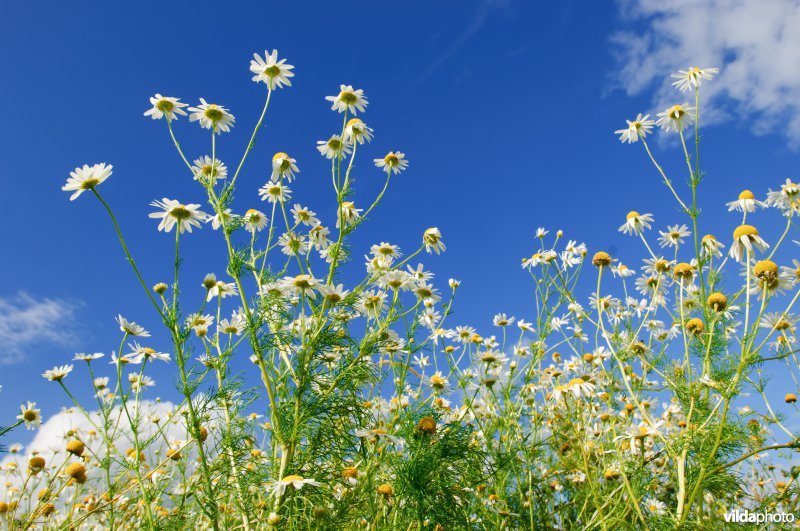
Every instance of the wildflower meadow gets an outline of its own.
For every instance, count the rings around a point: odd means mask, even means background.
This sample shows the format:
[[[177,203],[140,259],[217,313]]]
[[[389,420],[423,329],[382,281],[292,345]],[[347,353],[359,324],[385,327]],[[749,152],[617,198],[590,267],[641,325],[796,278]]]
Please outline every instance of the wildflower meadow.
[[[491,322],[466,323],[458,319],[460,281],[433,275],[424,264],[447,252],[447,234],[437,229],[438,212],[407,210],[429,226],[408,249],[382,240],[364,248],[352,238],[416,166],[398,137],[388,153],[373,148],[381,124],[371,122],[368,94],[351,85],[318,88],[329,109],[301,127],[331,171],[313,178],[326,195],[326,204],[309,204],[291,188],[305,178],[304,162],[281,150],[281,130],[270,130],[270,114],[295,81],[295,67],[276,50],[253,54],[249,72],[264,98],[263,108],[240,110],[235,102],[210,102],[196,94],[155,95],[138,110],[183,164],[181,197],[166,197],[156,188],[139,221],[157,238],[171,237],[173,251],[165,256],[132,248],[107,188],[137,186],[108,161],[91,161],[64,173],[63,198],[113,229],[116,239],[97,239],[97,245],[117,254],[161,330],[145,329],[142,316],[123,313],[102,318],[118,330],[118,341],[97,353],[63,353],[63,362],[41,374],[60,394],[72,424],[54,448],[21,447],[13,438],[43,424],[37,403],[3,404],[1,439],[8,453],[0,472],[0,524],[7,529],[362,529],[379,530],[722,529],[747,523],[792,529],[800,512],[797,336],[800,260],[796,260],[800,186],[785,177],[756,180],[728,203],[728,226],[705,224],[700,199],[708,182],[701,163],[703,93],[719,70],[691,67],[673,74],[675,105],[654,116],[640,114],[615,133],[632,161],[647,161],[651,171],[638,178],[662,181],[663,200],[676,206],[673,220],[605,204],[601,215],[619,220],[619,231],[637,243],[640,255],[625,261],[576,234],[532,226],[521,268],[530,276],[527,314],[498,313]],[[650,147],[658,132],[682,170],[672,175]],[[199,277],[184,273],[185,260],[222,265]],[[232,146],[225,136],[234,128],[253,128],[246,145]],[[247,157],[256,150],[270,153],[271,167],[255,167]],[[175,404],[158,401],[158,389],[173,386],[180,398]],[[363,180],[383,180],[374,196],[358,190]],[[154,382],[152,367],[168,367],[173,379]],[[780,373],[794,386],[775,390],[769,376]],[[202,143],[183,141],[189,129],[203,130]],[[231,360],[249,360],[246,371],[234,370]],[[762,232],[762,223],[781,227],[782,233]],[[201,256],[187,242],[205,241]]]

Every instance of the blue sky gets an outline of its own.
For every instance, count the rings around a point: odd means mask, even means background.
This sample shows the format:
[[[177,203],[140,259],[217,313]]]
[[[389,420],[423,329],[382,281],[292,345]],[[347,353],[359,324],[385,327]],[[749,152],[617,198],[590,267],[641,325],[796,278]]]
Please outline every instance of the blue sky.
[[[621,146],[613,132],[638,112],[655,112],[667,93],[668,76],[676,68],[707,60],[734,73],[749,66],[727,48],[736,45],[736,17],[731,44],[712,36],[700,47],[674,11],[659,11],[646,1],[533,3],[516,0],[430,2],[391,3],[353,1],[346,7],[317,3],[138,2],[134,9],[111,3],[14,3],[6,5],[0,35],[5,127],[0,130],[4,170],[0,235],[4,249],[0,263],[0,315],[6,317],[4,358],[18,358],[0,366],[1,403],[37,400],[46,417],[64,404],[64,397],[38,374],[56,364],[66,363],[74,352],[112,351],[120,340],[114,319],[118,312],[154,330],[158,324],[125,263],[111,227],[96,201],[87,195],[72,203],[60,188],[74,166],[103,161],[114,165],[114,175],[100,190],[113,206],[147,282],[169,281],[172,237],[157,232],[148,202],[165,197],[202,203],[202,192],[190,183],[163,124],[141,116],[156,91],[194,104],[200,96],[228,107],[238,119],[232,133],[222,136],[219,157],[230,165],[236,161],[262,106],[265,88],[250,81],[248,66],[252,53],[275,48],[296,67],[293,87],[275,93],[267,125],[241,177],[236,208],[262,207],[255,190],[266,181],[271,154],[285,150],[298,160],[302,173],[293,188],[296,198],[330,220],[333,212],[327,165],[315,150],[315,142],[335,132],[340,122],[324,100],[344,82],[364,89],[371,103],[364,120],[377,131],[368,158],[396,149],[406,152],[412,167],[393,182],[385,202],[354,243],[365,254],[369,243],[386,240],[412,252],[426,227],[439,226],[449,250],[442,256],[423,258],[443,286],[449,276],[463,280],[452,324],[475,324],[489,334],[491,317],[501,311],[531,320],[533,312],[529,278],[518,263],[533,251],[535,227],[546,226],[637,266],[644,249],[616,231],[629,210],[654,213],[657,228],[682,221],[640,146]],[[754,73],[751,80],[731,75],[729,88],[714,93],[713,125],[705,130],[702,230],[727,241],[738,218],[723,207],[746,186],[761,196],[797,171],[798,110],[778,100],[800,93],[799,81]],[[208,230],[185,238],[185,286],[198,285],[207,271],[223,272],[220,241]],[[750,49],[773,72],[778,51],[789,44],[778,26],[784,9],[796,8],[797,1],[768,2],[774,25],[751,32]],[[206,132],[182,119],[176,130],[191,159],[208,152]],[[361,203],[374,196],[382,184],[380,173],[364,158],[356,169]],[[681,186],[685,176],[682,159],[670,142],[654,142],[657,155]],[[755,217],[768,238],[783,228],[775,212]],[[169,369],[155,374],[162,397],[174,396]],[[717,1],[719,13],[698,3],[697,17],[735,16]],[[789,54],[783,67],[798,70],[798,56]],[[166,338],[155,336],[153,347],[168,349]],[[764,102],[752,97],[759,87],[766,93]]]

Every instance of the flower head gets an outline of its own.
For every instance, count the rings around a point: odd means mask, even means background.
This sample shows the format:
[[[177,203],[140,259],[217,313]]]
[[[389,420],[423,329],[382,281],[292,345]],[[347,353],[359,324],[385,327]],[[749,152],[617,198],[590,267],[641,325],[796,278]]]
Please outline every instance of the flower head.
[[[250,71],[255,74],[252,79],[254,82],[264,82],[271,90],[275,88],[281,88],[284,86],[291,86],[291,82],[289,78],[294,77],[293,69],[294,65],[286,64],[285,59],[278,60],[278,51],[274,49],[270,54],[266,51],[263,59],[259,54],[254,53],[254,58],[250,63]]]
[[[636,211],[632,211],[627,214],[626,223],[619,227],[619,231],[626,234],[637,235],[641,235],[645,229],[650,229],[650,224],[653,220],[652,214],[640,214]]]
[[[42,375],[45,378],[51,381],[60,381],[68,375],[73,369],[73,365],[64,365],[62,366],[57,366],[50,370],[45,371]]]
[[[431,254],[434,252],[438,254],[446,250],[446,247],[442,240],[442,236],[440,231],[437,227],[433,227],[426,230],[423,235],[423,243],[426,247],[426,251]]]
[[[693,123],[695,119],[696,112],[695,108],[686,103],[674,105],[657,115],[658,117],[656,124],[666,131],[682,132],[687,127]]]
[[[408,167],[408,162],[405,158],[405,156],[402,152],[396,151],[398,152],[391,151],[384,158],[373,159],[377,167],[383,169],[387,172],[392,172],[397,175]]]
[[[357,118],[353,118],[347,122],[345,129],[345,137],[344,135],[345,142],[352,144],[356,142],[360,144],[371,141],[373,137],[372,132],[374,131],[361,120]]]
[[[175,200],[164,198],[160,201],[155,201],[150,204],[163,210],[149,214],[149,217],[155,219],[161,219],[158,228],[159,231],[170,232],[176,224],[180,233],[185,231],[192,232],[192,227],[200,227],[202,222],[208,220],[208,215],[199,210],[200,204],[183,204]]]
[[[225,179],[227,176],[227,168],[225,164],[218,159],[214,160],[210,157],[205,155],[193,161],[192,170],[194,174],[194,179],[199,181],[204,184],[209,183],[213,183],[218,179]]]
[[[235,121],[235,118],[226,108],[216,104],[209,104],[201,97],[199,107],[191,107],[188,109],[191,113],[189,117],[190,122],[199,121],[202,128],[210,129],[217,134],[221,134],[221,132],[229,132]]]
[[[719,72],[719,68],[707,68],[691,67],[687,70],[679,70],[678,73],[672,74],[671,77],[677,79],[672,84],[681,91],[684,92],[694,89],[699,88],[703,79],[710,80]]]
[[[634,120],[626,120],[628,127],[624,129],[616,130],[614,133],[620,135],[619,141],[624,142],[631,143],[638,142],[639,138],[643,139],[652,132],[655,121],[649,119],[649,114],[643,116],[640,112]]]
[[[331,110],[335,110],[341,113],[347,111],[351,114],[355,115],[359,112],[364,112],[368,102],[362,89],[355,89],[351,86],[341,84],[338,96],[326,96],[326,100],[332,102]]]
[[[16,418],[25,423],[26,429],[30,430],[38,428],[41,424],[42,417],[40,409],[36,408],[36,403],[28,401],[27,404],[21,404],[20,409],[21,413]]]
[[[272,168],[271,181],[278,181],[282,178],[285,178],[290,184],[293,180],[296,173],[299,173],[299,169],[296,165],[296,160],[285,153],[279,152],[273,156],[272,163]]]
[[[104,182],[112,173],[113,166],[102,163],[91,166],[85,165],[72,171],[66,183],[62,188],[63,191],[70,191],[74,192],[70,197],[71,202],[78,197],[86,190],[92,190],[98,185]]]
[[[151,108],[144,112],[144,116],[149,116],[154,120],[166,117],[169,122],[177,119],[177,115],[186,116],[186,112],[181,109],[188,106],[184,103],[181,103],[178,98],[163,96],[157,93],[150,98]]]
[[[749,225],[741,225],[734,230],[733,237],[733,243],[730,250],[730,256],[734,258],[737,262],[742,262],[746,255],[752,252],[755,247],[762,252],[770,246],[759,236],[758,230],[754,227]]]

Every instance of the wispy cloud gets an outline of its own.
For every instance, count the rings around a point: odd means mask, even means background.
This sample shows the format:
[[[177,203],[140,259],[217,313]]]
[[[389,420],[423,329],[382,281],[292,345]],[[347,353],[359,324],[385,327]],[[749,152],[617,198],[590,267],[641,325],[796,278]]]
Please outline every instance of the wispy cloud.
[[[452,56],[473,36],[480,31],[490,14],[495,9],[507,6],[511,0],[483,0],[478,10],[467,27],[447,46],[437,55],[436,55],[417,81],[418,86],[430,78],[440,66],[444,63]]]
[[[74,328],[77,321],[77,309],[83,304],[79,301],[69,301],[61,299],[35,298],[21,291],[12,296],[0,297],[0,348],[0,364],[12,363],[21,360],[29,348],[53,345],[65,347],[75,344],[79,338]]]
[[[800,10],[800,0],[618,0],[626,28],[612,35],[612,41],[619,60],[619,68],[614,77],[613,84],[631,94],[638,94],[655,87],[654,104],[659,106],[684,100],[670,85],[669,73],[689,66],[720,67],[721,71],[717,79],[703,87],[703,96],[711,111],[706,121],[736,121],[745,125],[757,134],[776,132],[785,136],[793,147],[800,147]]]

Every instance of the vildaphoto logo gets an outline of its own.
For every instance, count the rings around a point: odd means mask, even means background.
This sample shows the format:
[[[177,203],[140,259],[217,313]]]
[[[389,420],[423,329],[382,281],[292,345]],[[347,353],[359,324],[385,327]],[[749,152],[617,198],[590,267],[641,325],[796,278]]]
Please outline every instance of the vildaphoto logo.
[[[724,514],[725,521],[731,523],[793,523],[795,520],[795,515],[792,513],[787,513],[777,512],[773,513],[765,512],[752,512],[746,509],[737,509]]]

